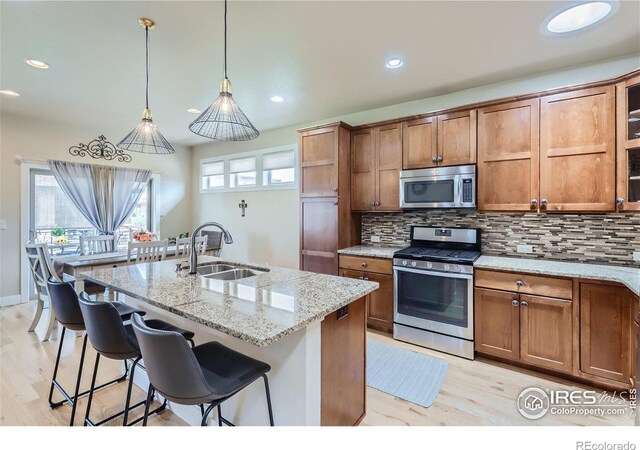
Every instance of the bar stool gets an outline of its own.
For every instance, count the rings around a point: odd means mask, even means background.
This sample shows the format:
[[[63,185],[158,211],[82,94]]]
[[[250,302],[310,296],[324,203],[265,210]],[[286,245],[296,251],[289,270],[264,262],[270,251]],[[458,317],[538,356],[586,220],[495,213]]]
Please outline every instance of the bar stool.
[[[56,408],[68,402],[72,407],[70,426],[73,426],[76,411],[77,399],[89,393],[89,391],[79,392],[83,365],[86,352],[87,338],[86,334],[84,335],[76,383],[73,397],[71,397],[58,381],[57,377],[62,349],[67,329],[74,332],[78,331],[85,332],[85,325],[79,304],[78,296],[71,283],[48,279],[47,284],[52,309],[56,319],[63,327],[58,348],[48,400],[51,408]],[[129,320],[134,312],[145,316],[145,311],[139,310],[120,302],[112,302],[121,320]],[[120,377],[103,384],[95,388],[95,390],[126,380],[128,369],[125,364],[125,373]],[[53,402],[53,396],[54,388],[57,388],[64,397],[63,401]]]
[[[145,322],[140,315],[134,314],[131,321],[145,364],[150,383],[147,395],[143,426],[147,424],[149,406],[156,390],[167,400],[184,405],[200,405],[202,415],[201,426],[206,426],[208,415],[215,406],[218,410],[218,426],[233,424],[221,416],[221,404],[258,379],[262,377],[264,381],[270,425],[274,424],[267,373],[271,368],[268,364],[239,353],[217,342],[210,342],[190,348],[183,337],[179,333],[154,329],[150,327],[149,321]],[[203,404],[210,403],[205,412]]]
[[[122,426],[133,425],[143,419],[143,416],[128,424],[128,416],[130,411],[146,403],[144,400],[132,406],[130,405],[135,369],[141,359],[138,343],[131,324],[125,325],[112,302],[93,302],[80,298],[79,303],[86,326],[87,335],[91,344],[97,352],[85,417],[84,425],[98,426],[124,414]],[[90,419],[90,411],[92,403],[97,373],[101,356],[111,359],[125,361],[131,358],[135,358],[131,368],[127,393],[124,410],[96,423]],[[177,327],[158,319],[149,320],[150,326],[163,330],[174,332],[193,343],[194,333]],[[162,412],[166,406],[166,400],[161,406],[155,409],[152,413]]]

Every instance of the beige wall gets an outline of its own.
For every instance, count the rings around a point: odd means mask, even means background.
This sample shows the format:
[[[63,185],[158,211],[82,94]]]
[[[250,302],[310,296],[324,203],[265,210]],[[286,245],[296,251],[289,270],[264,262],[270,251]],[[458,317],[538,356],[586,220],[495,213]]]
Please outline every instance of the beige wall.
[[[177,152],[171,156],[167,155],[155,156],[132,153],[133,161],[129,163],[114,163],[71,156],[68,152],[68,148],[81,142],[86,143],[103,133],[112,143],[117,143],[122,137],[123,130],[112,130],[108,125],[89,129],[81,129],[71,124],[57,123],[53,121],[45,122],[28,118],[3,114],[0,118],[0,220],[7,220],[7,228],[0,231],[0,298],[20,294],[20,268],[19,261],[22,256],[21,243],[21,212],[20,208],[21,166],[15,162],[15,156],[20,155],[26,158],[39,160],[54,159],[145,168],[161,172],[159,199],[160,231],[162,236],[172,235],[191,229],[191,194],[188,180],[190,176],[190,150],[183,146],[174,146]]]
[[[195,223],[207,220],[216,220],[228,226],[236,239],[233,245],[225,247],[224,256],[257,262],[264,262],[289,267],[298,267],[299,237],[299,209],[297,192],[291,191],[232,193],[212,193],[200,194],[198,187],[199,160],[203,158],[291,144],[297,141],[297,128],[340,120],[355,125],[429,112],[481,101],[541,91],[558,87],[609,78],[625,73],[640,67],[640,55],[627,57],[559,72],[545,73],[510,81],[488,85],[449,94],[321,120],[310,123],[266,131],[253,141],[228,143],[212,143],[193,147],[192,163],[193,185],[193,211]],[[246,218],[241,218],[237,205],[243,198],[249,205]]]

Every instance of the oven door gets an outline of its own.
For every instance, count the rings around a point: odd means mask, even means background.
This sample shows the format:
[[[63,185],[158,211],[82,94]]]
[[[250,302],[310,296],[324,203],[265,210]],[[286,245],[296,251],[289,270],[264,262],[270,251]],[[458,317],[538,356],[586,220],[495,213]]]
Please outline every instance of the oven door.
[[[460,197],[459,186],[459,175],[447,175],[441,176],[406,178],[400,180],[400,208],[450,208],[463,206],[457,201]]]
[[[400,324],[466,339],[473,340],[474,335],[473,324],[473,275],[394,267],[394,322]]]

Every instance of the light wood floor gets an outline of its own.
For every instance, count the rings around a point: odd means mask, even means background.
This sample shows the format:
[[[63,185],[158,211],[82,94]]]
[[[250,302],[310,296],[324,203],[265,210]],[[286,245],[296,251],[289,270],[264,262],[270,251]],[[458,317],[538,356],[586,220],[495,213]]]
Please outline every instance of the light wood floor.
[[[558,425],[632,425],[633,421],[628,416],[616,417],[547,416],[535,422],[521,417],[515,406],[515,400],[523,388],[534,386],[545,388],[579,388],[583,387],[565,381],[488,361],[469,361],[396,341],[385,335],[369,332],[369,338],[447,360],[449,367],[443,386],[431,408],[424,408],[374,389],[367,387],[367,414],[362,425]],[[59,341],[57,333],[49,342],[41,343],[39,337],[44,331],[41,326],[33,333],[26,333],[34,308],[34,303],[0,308],[0,425],[67,425],[71,407],[66,405],[51,411],[47,402],[51,376]],[[91,417],[99,419],[122,409],[126,392],[126,383],[121,383],[96,393]],[[66,386],[73,386],[82,340],[72,338],[68,331],[63,350],[59,377]],[[102,358],[98,382],[104,382],[119,375],[119,364]],[[149,425],[184,425],[183,421],[169,411],[150,417]],[[88,353],[83,374],[83,388],[88,388],[95,352],[91,349]],[[84,399],[79,402],[76,424],[81,424],[86,403]],[[135,386],[133,401],[143,400],[146,394]],[[277,405],[273,405],[277,419]]]

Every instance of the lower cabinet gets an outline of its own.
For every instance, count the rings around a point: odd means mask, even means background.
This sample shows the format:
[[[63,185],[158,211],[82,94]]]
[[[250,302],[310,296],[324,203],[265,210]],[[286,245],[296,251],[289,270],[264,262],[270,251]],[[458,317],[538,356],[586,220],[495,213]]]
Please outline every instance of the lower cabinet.
[[[493,355],[508,359],[515,360],[520,359],[520,318],[519,303],[516,295],[511,293],[488,289],[476,288],[474,300],[475,314],[475,350],[482,353]]]
[[[387,333],[393,333],[393,280],[391,262],[392,261],[374,258],[357,258],[340,256],[340,276],[358,279],[362,279],[376,282],[380,285],[378,289],[366,296],[366,305],[367,327]],[[367,268],[383,271],[388,273],[370,272]],[[355,267],[361,267],[366,270],[356,270]]]

